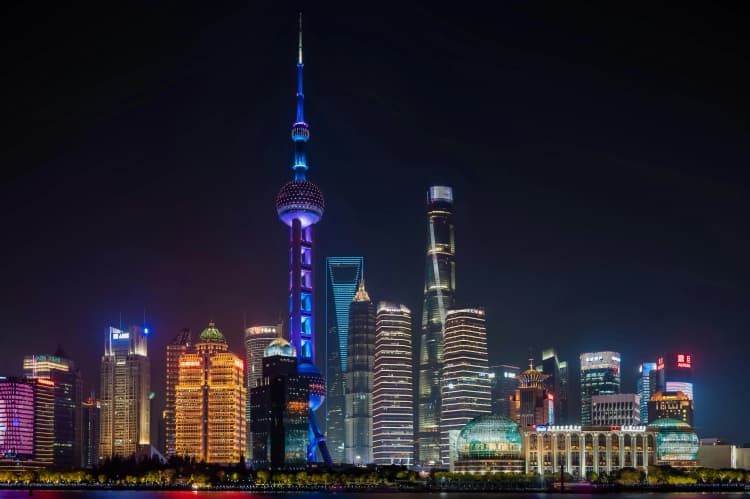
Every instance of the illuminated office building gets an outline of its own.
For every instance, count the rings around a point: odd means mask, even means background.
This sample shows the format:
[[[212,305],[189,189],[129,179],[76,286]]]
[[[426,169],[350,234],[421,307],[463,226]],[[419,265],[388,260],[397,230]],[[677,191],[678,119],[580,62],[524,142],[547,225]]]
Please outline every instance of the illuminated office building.
[[[13,466],[22,462],[29,462],[34,459],[35,435],[35,429],[34,386],[26,380],[15,378],[0,377],[0,437],[0,467]]]
[[[176,455],[191,458],[208,463],[238,463],[246,451],[245,442],[246,431],[244,361],[229,351],[224,337],[212,321],[201,333],[194,350],[181,354],[179,361],[179,379],[175,389],[175,402],[176,426],[175,451]]]
[[[656,369],[651,372],[652,393],[661,392],[675,392],[679,391],[688,396],[690,400],[694,400],[693,385],[693,354],[671,352],[659,357],[658,357]]]
[[[76,468],[82,466],[82,380],[80,372],[60,348],[54,355],[28,355],[23,358],[23,374],[29,379],[45,379],[53,382],[54,403],[53,428],[54,439],[53,464],[57,467],[63,469]]]
[[[244,337],[246,356],[245,360],[246,370],[246,420],[247,432],[245,456],[249,460],[252,455],[252,433],[250,429],[251,419],[250,413],[251,403],[250,397],[252,389],[262,377],[263,361],[264,350],[277,336],[281,336],[283,331],[283,324],[276,325],[263,325],[253,326],[245,329]]]
[[[630,426],[639,425],[641,421],[640,412],[640,398],[638,394],[628,393],[618,394],[596,395],[592,396],[591,412],[593,425],[606,426]]]
[[[491,382],[489,374],[486,326],[484,310],[480,308],[450,309],[445,316],[444,352],[442,366],[442,397],[440,424],[441,448],[441,461],[443,465],[448,465],[450,458],[450,446],[451,434],[457,435],[466,424],[479,416],[491,413]]]
[[[511,419],[517,423],[521,431],[539,425],[554,424],[554,395],[544,387],[548,376],[533,366],[533,359],[529,359],[529,368],[521,373],[518,377],[518,386],[511,402]]]
[[[653,394],[651,383],[651,372],[656,369],[657,365],[653,362],[645,362],[639,365],[639,375],[637,379],[637,392],[640,397],[640,424],[648,424],[648,402]]]
[[[510,417],[511,411],[511,402],[518,386],[518,376],[521,372],[519,367],[505,364],[490,366],[490,373],[492,381],[492,413],[499,416]]]
[[[262,370],[262,376],[251,390],[251,430],[253,449],[251,456],[254,469],[289,470],[305,470],[308,462],[307,458],[309,423],[309,388],[306,379],[299,375],[295,348],[281,336],[279,330],[279,336],[270,343],[264,351]]]
[[[373,462],[380,465],[395,464],[409,466],[413,465],[414,447],[414,405],[413,382],[412,318],[410,309],[400,304],[380,301],[377,308],[374,360],[372,446]]]
[[[344,391],[344,376],[347,366],[349,323],[349,310],[363,272],[363,257],[326,257],[326,340],[325,347],[326,369],[325,430],[327,443],[333,462],[339,463],[345,460]]]
[[[325,399],[325,380],[315,365],[315,345],[313,275],[313,225],[321,220],[324,210],[324,201],[322,193],[318,187],[307,179],[308,166],[306,160],[305,146],[310,136],[310,128],[304,117],[302,26],[300,14],[297,66],[297,107],[296,119],[292,126],[291,134],[294,144],[293,180],[284,184],[277,195],[276,208],[279,219],[290,228],[289,247],[289,273],[287,281],[289,285],[289,325],[291,342],[297,353],[299,374],[307,380],[310,391],[309,434],[307,457],[308,462],[317,462],[319,450],[325,464],[333,464],[327,448],[325,437],[318,426],[315,413]]]
[[[441,462],[441,443],[440,431],[443,348],[443,334],[447,311],[454,307],[455,281],[455,247],[453,217],[453,195],[452,188],[447,186],[431,186],[427,192],[427,213],[428,217],[424,296],[418,357],[417,406],[416,460],[420,465],[430,466]]]
[[[127,330],[123,330],[113,327],[108,328],[100,370],[100,440],[99,455],[101,460],[116,456],[129,457],[141,449],[150,446],[150,363],[147,353],[148,328],[134,326]]]
[[[350,305],[347,347],[347,365],[344,388],[345,400],[345,462],[355,464],[368,464],[372,462],[372,401],[376,314],[375,307],[365,289],[362,279]]]
[[[647,403],[647,409],[649,424],[661,419],[671,419],[681,421],[692,427],[694,418],[694,401],[682,392],[668,392],[656,392]]]
[[[190,329],[184,328],[178,333],[166,347],[166,378],[165,407],[163,414],[164,447],[162,450],[168,458],[176,454],[175,440],[176,438],[176,418],[175,414],[176,396],[175,390],[179,380],[179,361],[181,356],[189,350],[191,343],[191,336]]]
[[[55,393],[56,385],[55,381],[46,378],[28,379],[28,382],[32,384],[34,391],[34,462],[44,466],[53,466],[55,454]]]
[[[554,399],[554,420],[555,424],[564,424],[568,422],[568,381],[567,362],[559,360],[556,352],[553,348],[543,349],[542,360],[542,372],[548,376],[544,383],[548,393],[552,395]]]
[[[100,402],[92,396],[82,403],[82,426],[83,440],[82,444],[83,452],[83,458],[82,463],[84,468],[90,469],[99,466],[100,414],[101,407]]]
[[[592,424],[591,409],[592,396],[597,395],[616,394],[620,393],[621,377],[620,365],[621,359],[619,353],[610,351],[584,353],[580,355],[580,364],[581,424],[588,425]]]

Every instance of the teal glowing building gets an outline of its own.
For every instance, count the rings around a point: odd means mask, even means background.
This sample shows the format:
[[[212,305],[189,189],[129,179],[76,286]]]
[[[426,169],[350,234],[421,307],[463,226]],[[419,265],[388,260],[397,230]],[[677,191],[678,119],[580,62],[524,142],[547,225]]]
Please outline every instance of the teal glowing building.
[[[326,323],[325,362],[326,395],[325,404],[325,430],[327,445],[332,457],[333,462],[339,463],[345,460],[345,416],[344,377],[347,367],[349,328],[349,310],[364,270],[364,259],[360,256],[336,256],[326,258],[326,304],[325,319]]]
[[[302,19],[300,14],[299,29],[297,67],[298,84],[296,98],[297,106],[296,119],[292,126],[291,135],[294,145],[293,179],[282,186],[277,196],[276,208],[279,219],[290,228],[289,251],[289,324],[291,343],[295,348],[298,361],[298,372],[309,384],[309,437],[307,455],[308,462],[316,462],[318,450],[327,464],[331,463],[324,436],[318,426],[314,413],[325,400],[325,382],[320,372],[314,364],[315,358],[313,271],[313,225],[321,220],[324,210],[324,201],[322,193],[318,187],[307,179],[308,166],[306,161],[305,146],[310,136],[310,129],[304,118]]]

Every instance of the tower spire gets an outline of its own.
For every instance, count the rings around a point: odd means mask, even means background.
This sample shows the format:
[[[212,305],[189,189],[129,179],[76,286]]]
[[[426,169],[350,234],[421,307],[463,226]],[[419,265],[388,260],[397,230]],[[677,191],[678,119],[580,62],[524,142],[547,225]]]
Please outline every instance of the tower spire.
[[[296,120],[292,127],[292,131],[291,135],[295,145],[294,151],[294,163],[293,168],[295,175],[295,180],[305,180],[308,167],[306,163],[305,144],[309,139],[309,126],[304,120],[303,70],[302,33],[302,14],[300,11],[298,25],[298,43],[297,76],[296,111]]]

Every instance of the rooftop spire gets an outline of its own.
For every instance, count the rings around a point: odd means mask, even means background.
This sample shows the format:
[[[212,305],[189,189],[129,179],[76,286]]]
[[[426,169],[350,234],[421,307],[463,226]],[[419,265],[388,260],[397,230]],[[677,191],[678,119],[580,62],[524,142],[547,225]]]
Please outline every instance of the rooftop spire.
[[[362,278],[359,283],[358,289],[354,296],[353,301],[356,302],[367,302],[371,301],[369,295],[365,290],[364,279]]]
[[[302,14],[300,11],[298,25],[298,48],[297,71],[298,86],[296,96],[296,120],[292,127],[292,138],[295,144],[294,164],[293,169],[296,181],[302,181],[306,179],[306,172],[308,168],[306,161],[305,148],[304,144],[309,140],[309,127],[304,120],[303,70],[302,35]]]

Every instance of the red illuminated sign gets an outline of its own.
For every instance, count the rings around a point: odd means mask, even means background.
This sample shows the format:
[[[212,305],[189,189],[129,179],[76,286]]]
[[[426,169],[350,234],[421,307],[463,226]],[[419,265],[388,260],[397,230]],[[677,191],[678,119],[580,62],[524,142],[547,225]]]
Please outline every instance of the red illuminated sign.
[[[677,367],[684,368],[691,368],[692,366],[692,359],[690,354],[685,354],[679,353],[681,354],[677,354]]]

